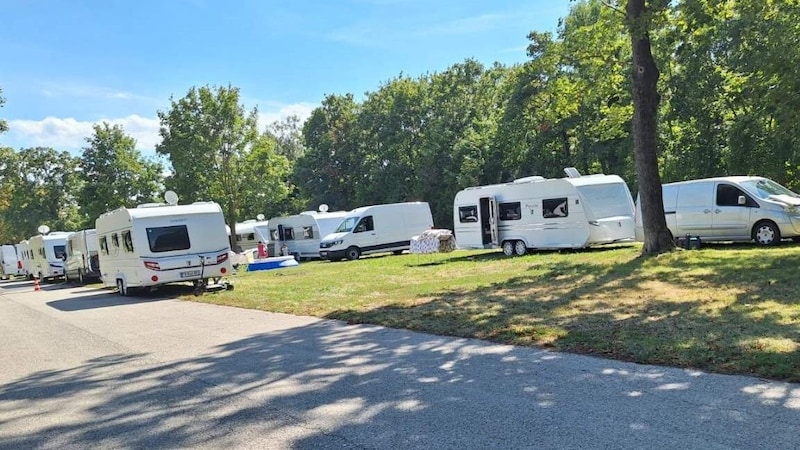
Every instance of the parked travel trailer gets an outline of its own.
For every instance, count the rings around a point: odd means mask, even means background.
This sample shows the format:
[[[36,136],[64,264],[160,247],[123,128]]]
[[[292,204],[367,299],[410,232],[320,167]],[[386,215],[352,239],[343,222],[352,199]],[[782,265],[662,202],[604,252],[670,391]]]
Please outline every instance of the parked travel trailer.
[[[236,242],[241,248],[242,252],[256,248],[259,241],[267,243],[269,239],[269,234],[268,227],[269,221],[251,219],[236,224]]]
[[[70,232],[53,231],[31,237],[28,240],[32,257],[30,271],[32,276],[43,281],[53,280],[64,276],[64,257],[66,253],[66,239]]]
[[[671,183],[662,185],[662,195],[667,226],[674,237],[690,236],[699,237],[701,241],[754,241],[760,245],[776,245],[784,238],[800,239],[800,195],[769,179],[755,176],[730,176]],[[640,202],[637,198],[636,231],[637,240],[642,241],[644,237]]]
[[[320,243],[320,258],[334,260],[346,258],[352,260],[358,259],[362,255],[386,252],[397,254],[409,249],[411,237],[417,235],[426,230],[433,228],[433,221],[429,205],[425,202],[409,202],[359,207],[349,212],[334,231],[323,238]]]
[[[170,198],[171,204],[146,204],[133,208],[121,208],[102,214],[95,222],[98,241],[101,280],[105,286],[117,288],[120,295],[127,296],[136,288],[153,287],[176,282],[192,282],[196,287],[221,288],[231,289],[232,285],[218,281],[231,273],[230,248],[222,211],[216,202],[199,202],[177,206],[177,198]],[[208,280],[215,280],[212,286]]]
[[[21,263],[19,259],[14,245],[2,245],[0,248],[0,279],[8,279],[16,276],[20,274]]]
[[[347,211],[324,212],[306,211],[296,215],[271,218],[269,222],[270,241],[274,244],[275,252],[283,256],[293,255],[296,260],[316,258],[320,258],[320,245],[321,239],[333,232],[347,215]]]
[[[28,240],[22,240],[16,245],[17,249],[17,253],[19,257],[21,264],[21,275],[26,277],[28,279],[32,279],[33,277],[32,265],[33,257],[30,250],[30,245]]]
[[[549,179],[536,176],[523,178],[504,184],[470,187],[458,192],[454,200],[454,230],[458,248],[502,248],[505,255],[525,255],[529,249],[581,248],[598,245],[633,241],[635,237],[634,224],[634,203],[629,190],[623,179],[618,176],[601,174],[582,176],[573,168],[566,168],[567,178]]]
[[[98,242],[95,228],[74,232],[67,237],[66,250],[66,257],[64,269],[66,281],[76,281],[80,284],[84,284],[88,280],[100,278],[98,246]]]

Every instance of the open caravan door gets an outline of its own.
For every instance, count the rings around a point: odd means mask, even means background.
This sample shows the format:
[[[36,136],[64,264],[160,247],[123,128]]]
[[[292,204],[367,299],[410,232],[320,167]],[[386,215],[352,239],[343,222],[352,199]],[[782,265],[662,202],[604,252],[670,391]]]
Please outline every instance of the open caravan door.
[[[491,196],[492,197],[482,197],[479,199],[480,211],[480,217],[481,235],[482,243],[484,248],[495,248],[499,246],[498,225],[497,221],[498,213],[498,207],[495,197]]]

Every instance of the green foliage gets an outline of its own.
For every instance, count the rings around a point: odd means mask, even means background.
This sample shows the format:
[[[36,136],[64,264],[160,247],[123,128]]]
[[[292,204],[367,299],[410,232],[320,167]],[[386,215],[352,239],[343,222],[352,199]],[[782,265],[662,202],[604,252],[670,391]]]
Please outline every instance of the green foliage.
[[[93,228],[95,219],[102,213],[121,207],[133,207],[141,203],[159,201],[161,187],[163,182],[163,167],[159,162],[145,160],[136,149],[136,141],[126,134],[121,126],[104,123],[93,127],[94,134],[86,139],[88,146],[84,148],[80,160],[82,187],[79,196],[80,209],[83,216],[83,228]]]
[[[160,133],[163,139],[157,147],[157,152],[169,158],[173,171],[164,184],[175,191],[184,202],[201,201],[215,201],[221,205],[233,235],[236,222],[258,210],[279,210],[287,195],[289,189],[278,189],[274,186],[284,182],[286,157],[275,152],[275,138],[260,136],[257,129],[257,113],[255,109],[247,112],[239,102],[239,88],[230,87],[205,87],[198,88],[192,87],[184,97],[178,100],[172,99],[170,111],[158,113],[161,123]],[[259,165],[254,167],[247,164],[255,162]]]
[[[67,152],[58,152],[51,148],[36,147],[24,149],[13,155],[9,152],[4,151],[3,177],[4,189],[8,196],[5,204],[7,208],[2,216],[9,228],[6,240],[16,242],[37,234],[37,228],[41,225],[48,225],[51,230],[71,231],[79,228],[82,223],[78,202],[78,195],[81,184],[78,159],[73,157]]]
[[[6,121],[4,119],[0,118],[0,135],[8,130],[8,125]],[[0,108],[2,108],[6,100],[5,99],[2,94],[2,88],[0,88]]]

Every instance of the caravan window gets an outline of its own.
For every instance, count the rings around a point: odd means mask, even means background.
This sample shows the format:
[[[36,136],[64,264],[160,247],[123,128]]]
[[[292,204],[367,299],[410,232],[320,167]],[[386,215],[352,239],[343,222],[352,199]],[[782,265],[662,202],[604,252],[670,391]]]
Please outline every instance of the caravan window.
[[[117,233],[113,233],[111,237],[112,244],[113,246],[118,248],[120,246],[119,241],[119,237]]]
[[[57,259],[63,259],[66,254],[66,246],[64,245],[55,245],[53,248],[56,260]]]
[[[521,220],[521,206],[520,202],[514,202],[512,203],[499,203],[499,216],[500,220]]]
[[[613,183],[611,184],[603,184],[579,186],[577,188],[584,200],[584,207],[591,210],[591,215],[596,219],[621,216],[631,216],[633,213],[633,204],[628,191],[624,183]]]
[[[102,252],[102,253],[107,255],[109,254],[108,247],[107,238],[103,235],[99,240],[99,245]]]
[[[131,232],[129,231],[124,231],[122,234],[124,248],[127,252],[131,252],[132,253],[134,251]]]
[[[542,204],[542,210],[544,218],[559,218],[568,216],[568,198],[555,198],[553,199],[543,199]]]
[[[278,229],[271,229],[270,232],[270,238],[272,241],[276,241],[280,240],[279,235]]]
[[[162,227],[146,228],[147,235],[150,248],[153,253],[179,250],[186,250],[191,247],[187,227],[186,225],[178,225]]]
[[[459,220],[461,223],[478,222],[478,218],[477,205],[472,205],[474,206],[459,207]]]
[[[373,231],[374,229],[373,219],[372,216],[367,216],[362,218],[354,230],[354,233],[364,232],[369,231]]]
[[[289,228],[283,227],[283,240],[294,240],[294,233],[293,228]]]
[[[308,226],[304,227],[303,228],[303,239],[313,239],[313,231],[312,227]]]

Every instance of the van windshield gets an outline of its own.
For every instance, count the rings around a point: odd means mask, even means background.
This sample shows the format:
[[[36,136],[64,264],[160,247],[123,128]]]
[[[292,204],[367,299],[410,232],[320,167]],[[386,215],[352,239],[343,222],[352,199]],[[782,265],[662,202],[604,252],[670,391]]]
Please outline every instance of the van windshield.
[[[354,227],[358,221],[360,217],[348,217],[343,220],[336,229],[335,232],[351,232]]]
[[[608,184],[586,185],[577,187],[585,202],[584,209],[596,219],[623,216],[633,216],[633,209],[629,194],[624,183],[615,183],[613,184]]]
[[[749,192],[762,199],[767,199],[771,196],[778,195],[784,195],[797,198],[800,198],[800,196],[780,184],[769,179],[763,179],[749,180],[741,182],[741,185]]]

